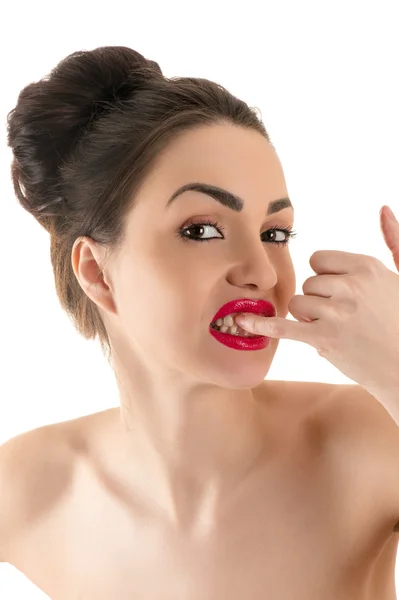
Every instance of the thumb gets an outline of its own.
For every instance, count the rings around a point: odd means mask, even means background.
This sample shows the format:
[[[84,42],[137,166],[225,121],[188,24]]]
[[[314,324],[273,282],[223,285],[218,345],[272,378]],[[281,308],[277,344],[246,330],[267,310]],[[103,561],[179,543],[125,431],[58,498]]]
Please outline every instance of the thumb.
[[[251,313],[244,313],[235,317],[236,323],[245,330],[256,335],[261,335],[273,338],[289,339],[302,342],[307,343],[315,347],[311,340],[314,336],[313,322],[302,322],[294,321],[279,317],[266,317]]]

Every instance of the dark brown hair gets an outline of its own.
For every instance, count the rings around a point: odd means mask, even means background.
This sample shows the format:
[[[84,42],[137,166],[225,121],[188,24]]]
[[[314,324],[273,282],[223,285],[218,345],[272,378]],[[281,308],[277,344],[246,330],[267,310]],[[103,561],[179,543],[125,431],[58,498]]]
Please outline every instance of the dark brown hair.
[[[8,144],[13,152],[11,175],[15,193],[22,207],[32,214],[51,235],[51,260],[54,274],[56,291],[62,306],[81,335],[90,340],[98,336],[102,350],[109,360],[110,346],[107,332],[97,306],[83,291],[72,269],[71,250],[77,237],[88,236],[105,248],[107,254],[117,252],[123,243],[126,217],[133,205],[135,196],[158,155],[176,136],[200,125],[226,123],[257,130],[270,142],[269,136],[255,110],[218,84],[203,78],[183,77],[165,78],[157,63],[146,59],[139,53],[128,47],[109,46],[87,51],[78,51],[66,57],[46,77],[23,88],[14,109],[9,112],[7,119]]]

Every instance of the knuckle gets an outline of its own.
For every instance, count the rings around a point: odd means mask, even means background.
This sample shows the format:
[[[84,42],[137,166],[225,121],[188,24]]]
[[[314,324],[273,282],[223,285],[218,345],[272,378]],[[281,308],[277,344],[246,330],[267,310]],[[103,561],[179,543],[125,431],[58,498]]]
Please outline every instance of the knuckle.
[[[379,271],[383,263],[379,259],[375,258],[377,257],[369,256],[367,261],[365,261],[365,265],[364,269],[366,273],[374,274],[375,273]]]

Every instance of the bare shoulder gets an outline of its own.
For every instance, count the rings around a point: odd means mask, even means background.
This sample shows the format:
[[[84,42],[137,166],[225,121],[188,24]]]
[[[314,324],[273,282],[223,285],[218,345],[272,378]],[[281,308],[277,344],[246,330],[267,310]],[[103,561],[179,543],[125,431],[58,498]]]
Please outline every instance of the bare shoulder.
[[[289,403],[288,408],[297,408],[305,414],[313,416],[326,431],[330,431],[334,436],[339,435],[344,436],[348,434],[354,435],[356,431],[364,434],[364,428],[368,427],[370,433],[382,439],[388,440],[399,446],[399,428],[386,410],[375,398],[359,385],[355,384],[333,384],[321,382],[287,381],[277,380],[269,382],[269,388],[265,388],[265,393],[269,389],[278,403]]]
[[[114,408],[61,422],[42,426],[22,433],[8,440],[0,446],[0,562],[8,562],[8,551],[20,546],[33,528],[37,531],[51,513],[67,495],[72,486],[79,458],[89,456],[90,439],[95,438],[95,432],[116,412]]]
[[[284,410],[286,409],[291,413],[296,412],[304,417],[310,414],[315,414],[329,405],[332,396],[336,393],[338,388],[342,388],[344,386],[322,382],[295,381],[289,380],[265,380],[262,386],[265,399],[271,397],[276,407],[281,406]]]
[[[308,425],[314,439],[342,473],[342,477],[352,478],[356,472],[357,481],[370,482],[370,485],[380,485],[382,510],[390,512],[399,519],[399,479],[397,475],[399,468],[399,428],[385,408],[370,394],[358,384],[333,384],[318,382],[284,381],[271,381],[268,389],[277,400],[276,404],[281,403],[291,416],[296,411],[302,422]]]
[[[344,385],[334,385],[326,402],[319,403],[318,423],[325,433],[329,455],[338,461],[344,478],[355,479],[362,485],[365,493],[379,490],[380,506],[376,508],[391,521],[397,532],[399,524],[399,479],[397,475],[399,470],[399,428],[385,408],[370,394],[358,384],[346,384]]]
[[[325,459],[339,478],[341,489],[352,490],[354,497],[374,498],[375,518],[386,524],[394,532],[399,531],[399,428],[385,408],[370,394],[358,384],[331,384],[315,382],[274,381],[271,389],[276,390],[276,398],[285,403],[288,397],[287,411],[298,411],[302,422],[307,424],[307,431],[312,437],[318,452],[322,452]],[[370,523],[364,525],[370,527]]]
[[[6,441],[0,448],[0,561],[7,561],[7,548],[23,535],[33,525],[39,521],[43,513],[49,511],[59,500],[71,479],[73,467],[69,443],[64,422],[40,427],[20,434]]]
[[[399,449],[399,427],[379,401],[358,384],[332,385],[327,401],[320,404],[320,414],[335,436],[343,437],[359,435],[363,438],[369,436],[369,441],[377,441],[395,450]]]

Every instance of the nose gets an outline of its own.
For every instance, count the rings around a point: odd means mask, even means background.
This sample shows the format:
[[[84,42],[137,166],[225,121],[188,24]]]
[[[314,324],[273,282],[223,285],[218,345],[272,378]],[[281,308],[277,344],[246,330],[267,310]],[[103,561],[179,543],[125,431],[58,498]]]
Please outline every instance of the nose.
[[[256,241],[245,239],[236,250],[236,257],[230,270],[229,277],[230,282],[238,287],[243,287],[253,289],[268,290],[272,288],[276,285],[278,279],[276,270],[272,262],[265,243],[261,241]]]

